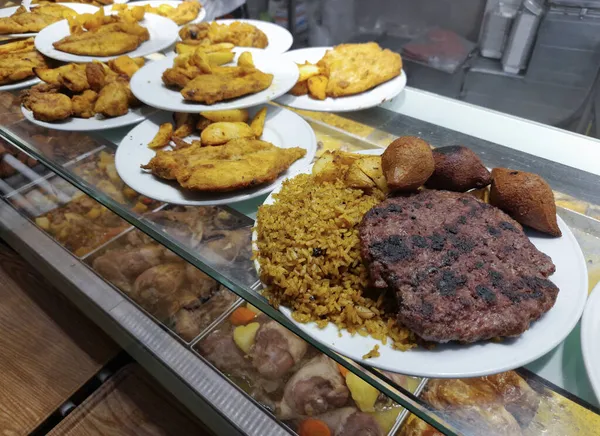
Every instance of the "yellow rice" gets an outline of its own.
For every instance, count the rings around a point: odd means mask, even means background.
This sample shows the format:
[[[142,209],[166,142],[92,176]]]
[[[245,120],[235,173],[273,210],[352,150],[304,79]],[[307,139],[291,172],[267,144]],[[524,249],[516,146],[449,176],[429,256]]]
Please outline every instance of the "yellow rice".
[[[300,322],[316,321],[322,328],[330,321],[342,329],[365,336],[369,335],[384,342],[391,338],[393,347],[404,350],[415,347],[415,337],[409,330],[397,325],[394,314],[384,314],[382,297],[376,301],[362,294],[368,283],[368,273],[361,260],[358,232],[358,226],[367,211],[381,201],[376,195],[366,195],[362,190],[343,187],[343,182],[329,183],[316,182],[311,175],[300,175],[285,182],[273,205],[264,205],[259,208],[257,220],[258,246],[258,258],[261,268],[261,279],[266,286],[265,295],[276,308],[280,305],[292,308],[294,319]]]

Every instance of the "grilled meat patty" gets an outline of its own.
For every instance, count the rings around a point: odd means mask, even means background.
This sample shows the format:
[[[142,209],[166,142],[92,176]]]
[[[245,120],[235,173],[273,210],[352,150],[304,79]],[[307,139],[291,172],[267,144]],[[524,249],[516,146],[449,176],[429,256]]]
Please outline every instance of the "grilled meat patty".
[[[364,217],[360,227],[361,256],[368,268],[375,287],[391,289],[398,296],[398,321],[426,340],[438,342],[458,341],[471,342],[498,337],[516,336],[528,329],[530,322],[536,320],[553,306],[559,290],[548,278],[556,269],[550,257],[537,250],[524,233],[522,227],[502,211],[467,194],[444,191],[427,190],[410,196],[390,198],[370,210]]]

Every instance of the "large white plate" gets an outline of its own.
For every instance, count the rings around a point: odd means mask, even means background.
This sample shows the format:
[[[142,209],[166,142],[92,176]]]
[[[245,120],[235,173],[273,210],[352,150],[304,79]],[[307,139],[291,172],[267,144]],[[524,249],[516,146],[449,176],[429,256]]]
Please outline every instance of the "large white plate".
[[[130,125],[138,123],[142,121],[157,110],[146,106],[130,109],[127,115],[111,118],[104,118],[99,115],[88,119],[83,118],[71,117],[63,121],[51,122],[46,122],[35,119],[32,112],[21,106],[21,110],[26,119],[33,123],[50,129],[66,131],[77,131],[81,132],[106,130]]]
[[[596,398],[600,401],[600,284],[598,284],[592,292],[587,302],[585,310],[583,315],[581,327],[581,340],[582,352],[586,369]]]
[[[244,22],[253,25],[266,34],[268,40],[268,44],[264,51],[276,54],[287,52],[293,43],[293,37],[289,31],[283,27],[273,23],[264,21],[248,19],[221,19],[215,21],[220,24],[230,24],[234,22]]]
[[[78,13],[93,13],[97,11],[98,7],[92,5],[72,3],[57,3],[74,10]],[[37,33],[23,33],[19,34],[14,34],[0,35],[1,38],[13,38],[15,39],[20,38],[31,37],[37,35]],[[16,6],[14,7],[4,8],[0,9],[0,17],[9,17],[17,11],[18,7]],[[31,5],[35,7],[39,5]]]
[[[144,42],[136,49],[124,54],[131,57],[143,57],[160,51],[169,47],[176,41],[179,27],[172,20],[153,14],[146,14],[144,19],[138,23],[147,28],[150,35],[150,39]],[[35,39],[35,46],[41,53],[51,58],[66,62],[76,62],[80,63],[91,62],[94,60],[107,61],[115,58],[121,55],[104,57],[98,56],[81,56],[63,52],[54,48],[52,44],[69,35],[69,29],[67,20],[62,20],[47,27],[38,34]]]
[[[40,79],[34,76],[34,77],[24,80],[17,82],[4,85],[0,85],[0,91],[6,91],[20,89],[28,87],[36,84],[40,82]]]
[[[149,5],[152,7],[157,7],[164,4],[169,5],[175,8],[184,1],[165,0],[167,1],[155,0],[151,0],[149,1],[136,1],[130,5],[130,7],[137,6],[142,6]],[[180,26],[181,27],[188,24],[194,24],[202,22],[202,21],[206,15],[206,9],[202,6],[197,17],[193,20]],[[106,5],[105,8],[106,13],[112,13],[112,9],[113,5]],[[116,2],[113,4],[123,3],[125,2]]]
[[[306,121],[296,114],[286,109],[272,106],[268,106],[265,127],[261,139],[282,148],[301,147],[307,150],[306,155],[301,159],[293,163],[291,167],[277,178],[273,183],[262,185],[254,188],[225,193],[200,193],[182,189],[176,182],[171,182],[157,178],[147,171],[140,169],[140,165],[147,164],[156,153],[146,146],[158,131],[160,124],[172,121],[172,114],[168,112],[161,112],[132,129],[125,137],[117,149],[115,160],[116,168],[120,176],[126,184],[136,191],[153,199],[169,203],[200,206],[207,205],[229,204],[242,201],[268,193],[282,180],[292,174],[299,173],[309,166],[315,155],[317,147],[315,134]],[[248,110],[252,117],[262,106]]]
[[[326,111],[337,112],[354,111],[374,107],[379,105],[395,97],[406,87],[407,77],[403,69],[401,75],[370,90],[362,93],[350,96],[334,98],[329,97],[324,100],[317,100],[312,98],[307,95],[299,96],[295,96],[287,94],[277,99],[278,103],[295,108],[300,109],[316,111]],[[290,51],[282,55],[285,59],[301,64],[307,62],[316,63],[325,55],[326,51],[333,47],[316,47]]]
[[[252,107],[272,100],[282,95],[294,86],[299,76],[297,67],[293,62],[282,60],[281,55],[270,54],[258,49],[247,49],[237,48],[234,63],[242,52],[247,51],[252,52],[255,66],[262,71],[274,75],[273,81],[270,87],[260,92],[225,101],[219,102],[212,105],[207,105],[184,100],[179,90],[165,86],[162,80],[162,75],[165,70],[172,67],[175,55],[171,54],[162,60],[147,64],[135,73],[130,82],[133,94],[141,101],[151,106],[161,109],[174,112],[197,113],[201,111],[216,111],[221,110]]]
[[[575,326],[580,318],[584,308],[587,296],[588,278],[584,257],[573,234],[561,218],[556,217],[563,236],[559,238],[551,238],[532,231],[525,231],[529,238],[538,249],[551,257],[556,267],[556,271],[550,278],[560,289],[555,306],[518,338],[507,339],[499,343],[489,341],[469,345],[451,344],[439,344],[432,350],[419,348],[404,352],[392,349],[390,342],[386,345],[375,339],[358,335],[353,336],[345,330],[340,331],[332,323],[322,330],[314,323],[299,323],[292,318],[290,309],[284,307],[280,308],[281,312],[300,328],[316,340],[357,362],[397,373],[421,377],[444,378],[460,378],[481,376],[503,372],[523,366],[547,353],[563,341]],[[380,357],[363,360],[362,356],[372,350],[375,345],[379,345]],[[282,187],[278,184],[263,204],[274,204],[274,196]],[[257,232],[253,231],[253,250],[258,250],[256,244]],[[383,150],[366,150],[366,154],[381,154]],[[597,313],[597,325],[600,325],[600,309]],[[600,359],[600,352],[596,346],[596,354]],[[255,260],[255,264],[258,270],[261,266]]]

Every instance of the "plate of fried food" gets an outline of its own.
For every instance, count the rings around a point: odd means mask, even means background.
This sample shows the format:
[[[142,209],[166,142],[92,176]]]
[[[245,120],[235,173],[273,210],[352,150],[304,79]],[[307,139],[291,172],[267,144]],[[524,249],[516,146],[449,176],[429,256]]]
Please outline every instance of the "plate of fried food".
[[[93,14],[85,14],[55,23],[47,27],[36,36],[35,41],[36,48],[43,54],[51,58],[66,62],[90,62],[94,60],[107,61],[124,54],[134,57],[140,57],[155,53],[167,48],[173,44],[177,37],[178,26],[170,19],[153,14],[146,14],[143,6],[137,6],[130,9],[123,10],[111,15],[106,15],[103,7]]]
[[[129,79],[144,63],[144,59],[122,56],[105,63],[96,61],[82,64],[70,63],[57,68],[34,68],[34,72],[43,82],[21,93],[22,111],[25,117],[35,124],[55,130],[78,131],[104,130],[138,123],[155,111],[155,109],[144,106],[133,96],[129,87]]]
[[[266,194],[285,176],[304,170],[310,164],[316,153],[316,138],[312,129],[300,116],[286,109],[264,105],[248,109],[202,112],[198,114],[159,112],[135,128],[125,136],[116,153],[116,167],[120,176],[128,186],[156,200],[183,205],[207,205],[230,204]]]
[[[397,96],[405,87],[407,78],[402,68],[402,60],[399,54],[383,48],[373,42],[357,44],[344,44],[333,47],[308,48],[290,51],[281,56],[287,60],[291,60],[299,65],[299,80],[289,92],[277,100],[280,104],[306,110],[339,112],[359,110],[377,106]]]
[[[552,350],[572,331],[582,314],[587,295],[587,274],[584,256],[571,230],[557,215],[551,187],[537,174],[503,168],[487,169],[475,153],[463,145],[434,148],[418,137],[401,137],[384,149],[370,150],[368,154],[325,152],[308,172],[288,179],[274,190],[259,209],[252,243],[265,297],[302,330],[335,351],[363,364],[407,375],[441,378],[473,377],[498,373],[525,365]]]
[[[143,6],[146,12],[162,16],[170,19],[175,22],[178,26],[182,26],[188,24],[200,23],[206,15],[206,11],[199,2],[194,0],[180,1],[172,1],[152,0],[150,1],[143,1],[135,2],[134,6],[123,4],[117,4],[105,7],[106,12],[116,12],[127,9],[131,9],[137,6]]]
[[[37,67],[43,68],[48,67],[47,60],[34,48],[34,38],[29,38],[0,45],[0,91],[5,91],[27,87],[40,82],[32,70]]]
[[[29,11],[23,6],[4,8],[0,9],[0,35],[4,38],[20,38],[34,36],[39,32],[48,26],[64,19],[85,13],[93,13],[97,11],[97,7],[89,5],[65,3],[48,3],[46,4],[32,6]]]
[[[129,2],[129,0],[73,0],[68,3],[83,4],[91,5],[101,7],[114,4],[124,4]],[[48,3],[56,2],[54,0],[43,0],[43,2]],[[40,0],[33,0],[32,3],[40,3]]]
[[[253,49],[241,49],[237,52],[233,51],[233,45],[228,42],[207,46],[198,46],[190,50],[181,51],[182,46],[177,46],[178,54],[148,64],[137,72],[131,80],[131,88],[135,96],[143,102],[157,108],[174,112],[198,113],[202,111],[237,109],[255,106],[277,98],[289,90],[297,80],[299,70],[292,61],[283,61],[280,56]]]
[[[286,52],[293,45],[293,38],[290,32],[283,27],[273,23],[263,21],[246,19],[223,19],[210,22],[190,24],[182,28],[178,33],[183,43],[190,45],[206,45],[222,43],[230,43],[238,47],[258,48],[267,51],[278,54]]]

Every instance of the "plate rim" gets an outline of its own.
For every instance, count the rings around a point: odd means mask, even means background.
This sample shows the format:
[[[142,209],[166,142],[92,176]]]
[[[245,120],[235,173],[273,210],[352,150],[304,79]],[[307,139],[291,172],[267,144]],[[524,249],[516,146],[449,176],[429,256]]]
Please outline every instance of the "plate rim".
[[[171,53],[163,59],[147,63],[134,74],[130,81],[130,85],[132,92],[137,99],[148,105],[164,111],[190,113],[197,113],[201,111],[218,111],[222,110],[250,108],[273,101],[291,89],[293,84],[289,88],[283,87],[267,98],[257,102],[243,103],[242,100],[251,97],[255,94],[243,96],[230,100],[226,103],[218,102],[212,105],[189,103],[184,106],[169,106],[146,97],[153,94],[148,92],[146,87],[148,78],[142,76],[145,69],[160,69],[163,71],[172,66],[173,59],[177,54]],[[259,49],[237,48],[233,50],[237,57],[242,52],[249,51],[254,55],[270,58],[271,62],[281,65],[281,61],[277,58],[281,56],[280,54],[269,53]],[[179,94],[179,91],[172,90],[172,92]],[[297,75],[294,81],[294,84],[297,80]],[[161,86],[164,87],[161,79]],[[299,74],[296,68],[296,74]],[[259,92],[267,91],[268,89]]]
[[[584,363],[592,389],[598,401],[600,401],[600,350],[596,341],[596,352],[593,351],[594,346],[594,333],[598,334],[600,331],[594,331],[593,326],[600,326],[600,281],[594,288],[588,297],[585,309],[582,317],[580,338],[581,342],[581,347]]]
[[[104,119],[89,119],[74,117],[70,117],[70,121],[76,118],[77,122],[73,128],[73,123],[56,123],[46,122],[35,119],[32,112],[21,105],[21,112],[28,121],[41,127],[61,131],[86,132],[111,130],[117,128],[124,127],[139,123],[156,113],[156,109],[143,105],[136,108],[130,108],[128,114],[118,117],[109,118],[112,120],[131,115],[133,119],[125,121],[116,125],[107,125]],[[92,125],[81,125],[84,121],[91,123],[98,124],[98,126]],[[133,112],[136,110],[141,112],[137,114]],[[137,115],[135,119],[132,116]]]
[[[407,74],[402,67],[400,75],[380,84],[369,90],[351,96],[334,98],[329,97],[324,100],[314,100],[307,96],[294,96],[289,94],[285,94],[277,98],[277,103],[297,109],[321,112],[347,112],[361,110],[379,106],[384,103],[396,97],[402,93],[406,87],[407,83]],[[348,98],[352,98],[363,97],[367,99],[376,92],[381,91],[381,86],[397,87],[384,97],[366,101],[365,103],[351,104],[347,106]],[[302,52],[322,52],[322,57],[326,51],[335,48],[332,46],[322,46],[320,47],[311,47],[298,49],[285,52],[283,56],[290,58]],[[308,101],[308,104],[303,103]]]
[[[240,196],[239,192],[243,192],[243,190],[237,191],[233,191],[228,195],[223,198],[216,200],[184,200],[161,198],[154,197],[143,192],[141,194],[165,203],[189,206],[204,206],[233,204],[259,197],[267,194],[283,180],[285,179],[288,170],[274,180],[274,181],[253,193]],[[291,176],[305,170],[306,168],[311,166],[317,150],[317,139],[315,134],[309,123],[297,114],[290,110],[282,107],[270,107],[285,112],[287,116],[292,116],[302,123],[303,127],[310,136],[310,144],[297,145],[307,150],[306,154],[302,159],[308,161],[301,169],[297,169],[289,174]],[[117,148],[115,156],[115,167],[119,175],[127,185],[128,175],[124,177],[122,168],[119,164],[120,160],[119,155],[125,153],[125,147],[120,147],[124,140],[133,141],[133,129],[142,128],[144,123],[149,122],[154,122],[153,118],[164,116],[169,111],[158,111],[140,124],[132,128],[125,136]],[[269,107],[268,103],[252,107],[251,109],[260,108],[265,106]],[[160,184],[164,182],[157,180]]]
[[[10,83],[11,84],[0,85],[0,91],[7,91],[20,89],[31,86],[35,85],[41,82],[41,81],[42,80],[37,77],[33,76],[31,78],[16,82]]]
[[[160,27],[162,33],[173,33],[169,39],[170,42],[162,44],[160,48],[156,48],[143,50],[139,53],[133,53],[148,41],[143,42],[138,48],[130,52],[111,56],[99,56],[77,55],[60,51],[54,48],[47,50],[42,46],[45,33],[49,33],[53,27],[63,26],[68,20],[61,20],[46,27],[36,34],[34,41],[35,48],[45,56],[58,61],[68,63],[88,63],[94,60],[104,62],[123,56],[143,57],[160,52],[174,45],[177,39],[179,28],[174,21],[156,14],[147,14],[150,20],[156,21],[152,26]]]
[[[574,314],[569,325],[537,352],[531,354],[524,359],[518,359],[518,363],[514,364],[506,363],[501,366],[492,368],[488,367],[478,371],[462,372],[433,372],[426,370],[416,371],[405,368],[393,367],[377,362],[377,358],[366,359],[347,356],[348,352],[336,345],[321,339],[313,334],[310,328],[306,328],[303,326],[316,326],[316,322],[304,323],[297,322],[292,318],[290,308],[281,306],[279,310],[288,319],[312,338],[321,344],[328,347],[336,352],[361,364],[410,376],[432,378],[465,378],[485,376],[512,370],[526,365],[550,352],[565,340],[565,339],[573,330],[582,317],[587,299],[588,276],[585,266],[585,260],[580,246],[571,230],[561,217],[557,215],[559,225],[563,231],[562,237],[566,237],[575,250],[578,264],[584,267],[579,273],[586,272],[579,277],[582,280],[578,304],[573,306]],[[298,173],[284,179],[275,187],[264,201],[263,205],[271,204],[274,200],[273,196],[281,190],[284,181],[299,174]],[[253,253],[258,252],[257,241],[258,234],[256,228],[258,224],[258,216],[253,228],[251,241]],[[382,154],[386,148],[360,150],[355,153],[375,155]],[[260,278],[260,266],[257,255],[254,260],[255,269]],[[485,345],[489,342],[470,344],[466,346],[481,344]],[[370,338],[381,346],[381,341]],[[406,351],[394,350],[400,353],[407,353],[411,350]],[[336,328],[331,323],[327,326]],[[307,169],[309,174],[312,165]],[[442,347],[446,344],[439,344],[438,347]]]

